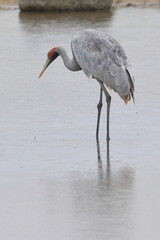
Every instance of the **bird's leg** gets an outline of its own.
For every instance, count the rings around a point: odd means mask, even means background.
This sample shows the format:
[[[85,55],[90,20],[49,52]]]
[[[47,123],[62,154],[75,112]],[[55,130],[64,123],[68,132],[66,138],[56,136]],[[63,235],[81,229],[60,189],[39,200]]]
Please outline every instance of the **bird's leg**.
[[[100,97],[99,102],[97,106],[98,109],[97,122],[96,134],[96,138],[98,139],[99,131],[99,126],[101,113],[102,105],[102,90],[103,92],[101,85],[100,87]]]
[[[110,139],[109,134],[109,127],[110,113],[110,109],[111,97],[108,93],[106,89],[107,94],[106,98],[107,104],[107,141],[111,140]]]
[[[110,139],[109,134],[109,125],[110,113],[110,109],[111,97],[107,91],[105,87],[106,86],[104,86],[102,81],[98,80],[99,83],[101,87],[102,88],[104,93],[106,97],[107,107],[107,135],[106,139],[108,143]]]

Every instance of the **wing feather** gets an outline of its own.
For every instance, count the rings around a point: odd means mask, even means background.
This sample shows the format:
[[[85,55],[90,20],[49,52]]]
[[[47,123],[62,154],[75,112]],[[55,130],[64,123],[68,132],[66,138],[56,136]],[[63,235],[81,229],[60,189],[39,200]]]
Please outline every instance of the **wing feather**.
[[[85,30],[75,36],[71,43],[73,52],[78,63],[86,75],[90,77],[96,78],[102,81],[108,88],[112,89],[116,92],[127,102],[130,100],[130,93],[134,100],[133,94],[134,90],[134,78],[131,69],[130,65],[125,52],[119,43],[113,38],[105,33],[99,31],[91,30]]]

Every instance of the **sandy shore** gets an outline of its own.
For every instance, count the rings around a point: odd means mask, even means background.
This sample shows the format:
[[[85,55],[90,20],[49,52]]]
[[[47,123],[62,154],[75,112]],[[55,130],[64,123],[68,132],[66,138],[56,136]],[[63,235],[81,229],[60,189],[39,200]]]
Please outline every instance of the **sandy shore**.
[[[18,4],[18,0],[0,0],[0,4],[5,4],[3,5],[10,4]]]
[[[113,6],[127,6],[125,7],[132,6],[142,6],[146,7],[153,6],[160,6],[160,0],[113,0]]]
[[[18,0],[0,0],[0,9],[11,9],[9,8],[13,9],[11,8],[15,9],[13,8],[18,8]]]
[[[152,6],[160,6],[160,0],[113,0],[113,5],[114,7],[119,6],[143,6],[147,7]],[[0,7],[5,7],[18,6],[18,0],[0,0]]]

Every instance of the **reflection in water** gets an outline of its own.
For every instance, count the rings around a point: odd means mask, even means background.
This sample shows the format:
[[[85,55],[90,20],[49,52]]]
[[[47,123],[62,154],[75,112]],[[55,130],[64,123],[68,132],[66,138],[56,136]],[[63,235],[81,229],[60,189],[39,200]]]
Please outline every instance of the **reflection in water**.
[[[19,20],[21,25],[25,31],[32,31],[33,29],[39,33],[39,30],[41,30],[41,33],[46,32],[46,28],[50,31],[54,31],[54,33],[58,32],[59,34],[61,29],[64,31],[68,32],[68,28],[69,28],[71,32],[71,29],[75,29],[94,28],[98,28],[96,27],[102,28],[106,27],[112,17],[112,12],[104,11],[101,11],[97,12],[79,12],[73,13],[75,12],[69,13],[43,13],[45,12],[36,13],[20,12],[19,15]]]
[[[83,239],[87,240],[90,239],[95,240],[99,239],[103,240],[110,239],[114,240],[119,239],[131,239],[132,232],[133,228],[132,215],[133,208],[132,203],[132,197],[134,189],[134,172],[132,168],[124,167],[117,169],[113,168],[111,173],[110,165],[103,169],[103,165],[99,145],[97,149],[98,157],[98,177],[94,172],[90,171],[86,173],[81,170],[78,172],[72,174],[64,179],[50,179],[50,185],[47,181],[45,188],[47,191],[48,201],[47,207],[52,215],[52,219],[51,223],[54,234],[60,239]],[[63,231],[60,230],[63,226]],[[65,238],[67,234],[68,238]]]
[[[120,165],[116,162],[115,167],[112,161],[112,172],[111,168],[108,150],[107,157],[102,155],[106,153],[98,141],[97,142],[97,156],[98,164],[97,168],[98,172],[93,170],[79,169],[79,171],[67,174],[59,179],[53,177],[48,180],[44,187],[47,192],[44,196],[47,196],[47,206],[48,212],[53,216],[49,226],[47,224],[47,230],[49,233],[49,227],[53,231],[55,236],[59,239],[75,239],[79,240],[82,239],[86,240],[90,239],[95,240],[99,239],[103,240],[110,239],[115,240],[128,239],[132,239],[131,237],[133,233],[133,223],[132,218],[134,209],[132,201],[133,201],[134,183],[134,170],[132,167]],[[105,163],[107,158],[107,164]],[[63,226],[63,232],[61,230]]]
[[[122,239],[119,236],[127,237],[124,239],[130,239],[132,232],[129,228],[132,228],[132,219],[131,215],[132,209],[132,198],[134,177],[134,173],[132,168],[128,167],[123,167],[117,170],[113,168],[111,172],[110,160],[107,155],[107,164],[103,169],[103,161],[101,157],[101,152],[99,143],[97,142],[98,170],[98,177],[89,172],[87,176],[83,175],[78,176],[78,178],[74,179],[72,183],[72,190],[71,195],[73,192],[72,200],[74,204],[73,207],[74,217],[76,222],[77,223],[73,225],[76,233],[77,229],[78,231],[79,239]],[[83,218],[83,222],[81,221]]]
[[[54,13],[48,12],[49,13],[43,12],[20,12],[19,14],[19,18],[21,22],[26,23],[37,22],[42,23],[48,21],[64,22],[69,21],[73,21],[73,20],[80,24],[87,21],[95,23],[104,21],[108,20],[112,17],[113,13],[112,11],[100,11],[96,12],[75,12],[57,13],[59,12]]]

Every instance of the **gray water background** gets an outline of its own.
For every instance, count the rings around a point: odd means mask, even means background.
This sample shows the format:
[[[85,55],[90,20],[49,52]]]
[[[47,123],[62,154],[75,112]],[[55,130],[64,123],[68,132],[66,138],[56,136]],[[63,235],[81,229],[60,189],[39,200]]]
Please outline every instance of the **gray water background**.
[[[128,8],[114,9],[109,15],[105,12],[83,13],[21,13],[17,10],[0,10],[0,51],[1,55],[0,74],[0,176],[0,240],[42,240],[46,239],[67,240],[107,240],[143,240],[160,240],[160,94],[160,9]],[[95,135],[99,87],[96,81],[92,79],[87,79],[83,72],[70,72],[64,66],[60,57],[48,69],[40,80],[38,76],[45,61],[47,52],[54,46],[64,46],[71,56],[70,42],[74,34],[85,28],[93,28],[105,31],[112,35],[123,45],[132,64],[136,82],[135,105],[131,102],[126,106],[116,93],[110,92],[112,96],[110,133],[111,137],[108,159],[105,139],[106,135],[106,106],[104,100],[100,132],[99,145],[97,145]]]

